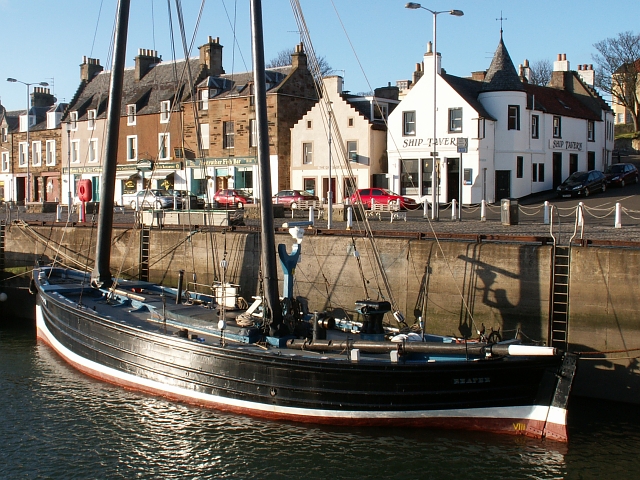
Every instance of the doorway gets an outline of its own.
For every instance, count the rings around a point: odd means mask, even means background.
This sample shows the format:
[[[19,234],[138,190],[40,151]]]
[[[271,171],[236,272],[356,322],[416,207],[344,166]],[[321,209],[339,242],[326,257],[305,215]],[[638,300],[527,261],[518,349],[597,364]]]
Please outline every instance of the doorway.
[[[327,178],[323,178],[323,189],[322,196],[323,200],[327,198],[328,198],[329,184],[329,179]],[[336,193],[336,179],[335,177],[331,177],[331,194],[332,203],[335,203]]]
[[[552,160],[553,162],[552,168],[553,170],[553,190],[562,183],[562,152],[553,152]]]
[[[460,181],[459,158],[447,158],[446,162],[447,164],[447,202],[450,203],[454,199],[460,203],[460,194],[459,187]]]
[[[26,197],[26,177],[17,177],[16,180],[16,201],[20,202],[24,202]]]
[[[504,198],[511,198],[510,187],[511,170],[496,170],[496,195],[495,199],[497,203]]]

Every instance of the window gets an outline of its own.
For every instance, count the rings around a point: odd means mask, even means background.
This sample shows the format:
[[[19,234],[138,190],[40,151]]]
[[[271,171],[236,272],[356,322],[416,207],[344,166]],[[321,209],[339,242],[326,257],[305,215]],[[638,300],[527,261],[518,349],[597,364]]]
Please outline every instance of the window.
[[[519,178],[523,178],[524,162],[524,157],[520,156],[517,156],[516,169],[516,177]]]
[[[561,117],[559,116],[554,116],[553,119],[553,138],[561,138]]]
[[[314,195],[316,194],[316,179],[314,178],[304,178],[303,181],[303,189],[308,192]]]
[[[254,106],[255,104],[255,96],[254,85],[252,84],[250,84],[249,89],[249,102],[250,106]]]
[[[203,89],[199,91],[199,109],[202,110],[208,110],[209,102],[209,92],[208,87],[207,89]]]
[[[353,127],[354,125],[354,119],[353,117],[349,117],[348,120],[348,127]]]
[[[9,170],[9,152],[2,152],[1,163],[1,171],[4,172],[8,172]]]
[[[89,140],[88,157],[88,162],[93,163],[97,162],[98,160],[98,140],[94,138]]]
[[[200,150],[208,150],[210,145],[210,127],[208,123],[204,123],[200,125]]]
[[[587,169],[590,171],[595,169],[595,152],[593,151],[588,151],[587,154],[587,159],[588,165]]]
[[[357,143],[357,141],[347,141],[346,144],[347,153],[347,157],[349,161],[358,162]]]
[[[302,147],[303,160],[303,164],[312,164],[313,162],[313,156],[312,143],[303,143]]]
[[[25,132],[27,129],[27,114],[23,115],[20,115],[19,120],[19,128],[20,132]],[[34,126],[36,122],[36,118],[35,115],[28,115],[28,125],[29,127]]]
[[[508,105],[508,130],[520,130],[520,105]]]
[[[127,161],[137,161],[137,136],[127,136]]]
[[[69,118],[71,125],[71,130],[76,131],[77,129],[78,112],[76,111],[72,111],[74,112],[70,112],[70,116]]]
[[[449,108],[449,133],[453,133],[457,132],[458,133],[462,132],[462,108]]]
[[[55,155],[56,157],[56,141],[54,140],[47,140],[46,143],[46,157],[45,161],[47,166],[55,166],[56,160]]]
[[[544,182],[544,163],[540,163],[539,165],[538,163],[538,181],[540,182]]]
[[[135,104],[130,104],[128,105],[127,106],[127,125],[132,126],[132,125],[136,125],[136,120],[137,108]]]
[[[159,133],[158,159],[168,159],[170,150],[170,133]]]
[[[249,124],[249,130],[250,128],[249,136],[250,134],[249,145],[251,147],[257,147],[257,123],[255,119],[250,119]]]
[[[587,139],[592,142],[595,141],[595,122],[593,121],[588,121],[588,135]]]
[[[485,129],[486,125],[485,122],[485,118],[478,118],[478,122],[477,139],[481,139],[485,138]]]
[[[79,163],[80,161],[80,140],[72,140],[71,145],[71,162],[74,163]]]
[[[531,138],[536,139],[540,138],[539,137],[539,115],[532,115],[531,122]]]
[[[0,134],[1,140],[3,142],[7,142],[8,140],[8,128],[6,127],[2,127]]]
[[[235,144],[235,140],[234,121],[225,121],[223,124],[223,148],[229,149],[234,148]]]
[[[416,135],[416,111],[408,111],[403,113],[403,135],[407,136],[412,135]]]
[[[532,165],[532,182],[537,182],[538,180],[538,164],[534,163]]]
[[[168,100],[166,101],[162,101],[160,107],[161,107],[160,116],[160,123],[168,123],[170,118],[170,112],[171,108],[170,101]]]
[[[373,109],[373,116],[374,120],[383,120],[387,119],[388,115],[388,105],[385,103],[375,103]]]
[[[309,129],[312,129],[312,121],[310,120],[307,121],[307,127],[305,128]]]
[[[25,142],[20,142],[19,144],[18,165],[21,167],[26,167],[28,162],[28,144]]]
[[[400,193],[403,195],[419,195],[419,181],[420,159],[405,159],[401,162],[400,183]],[[429,188],[431,184],[430,182],[431,178],[429,176]],[[423,182],[425,181],[424,174],[423,176]]]
[[[41,141],[35,141],[33,142],[32,143],[32,162],[33,166],[39,166],[41,165],[41,161],[42,151]]]
[[[87,127],[88,125],[88,130],[94,130],[95,128],[95,122],[97,114],[97,110],[88,110],[87,115],[88,122]]]

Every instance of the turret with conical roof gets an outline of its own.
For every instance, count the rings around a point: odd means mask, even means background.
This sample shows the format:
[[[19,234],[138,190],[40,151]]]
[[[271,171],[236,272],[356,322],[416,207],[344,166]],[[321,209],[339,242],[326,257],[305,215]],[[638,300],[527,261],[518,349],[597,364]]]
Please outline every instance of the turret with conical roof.
[[[507,50],[501,34],[500,41],[493,58],[490,66],[484,79],[483,91],[524,91],[524,88]]]

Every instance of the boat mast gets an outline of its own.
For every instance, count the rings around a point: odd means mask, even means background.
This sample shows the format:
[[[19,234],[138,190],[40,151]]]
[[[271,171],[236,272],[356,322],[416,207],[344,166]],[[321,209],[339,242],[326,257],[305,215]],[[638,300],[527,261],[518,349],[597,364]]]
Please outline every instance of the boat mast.
[[[264,289],[267,311],[271,313],[270,335],[279,336],[282,330],[282,312],[279,299],[273,215],[270,163],[269,158],[269,145],[266,100],[266,87],[261,0],[251,0],[253,64],[256,117],[260,195],[261,231],[261,245]]]
[[[112,284],[112,279],[110,271],[110,261],[116,174],[118,140],[126,49],[130,4],[130,0],[118,0],[115,34],[115,42],[108,101],[105,150],[100,188],[100,202],[98,222],[95,267],[91,276],[91,285],[97,288],[104,287],[110,288]]]

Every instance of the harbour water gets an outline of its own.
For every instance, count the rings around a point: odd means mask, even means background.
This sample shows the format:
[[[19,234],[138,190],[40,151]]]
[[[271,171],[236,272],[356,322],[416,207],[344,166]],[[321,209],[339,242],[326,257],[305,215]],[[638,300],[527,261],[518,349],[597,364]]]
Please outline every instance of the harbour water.
[[[169,479],[173,478],[292,479],[560,479],[636,479],[640,470],[640,410],[638,406],[575,398],[570,405],[570,440],[568,444],[484,433],[431,430],[333,428],[264,421],[171,402],[164,399],[133,392],[92,379],[72,369],[45,345],[37,342],[33,329],[1,328],[0,336],[0,479]]]

